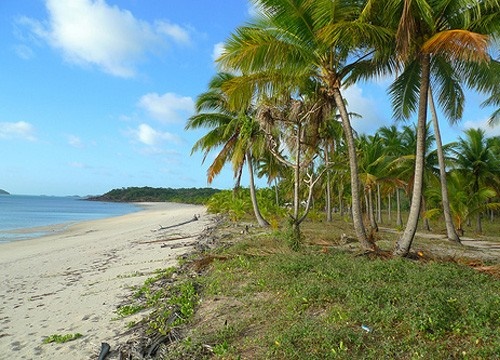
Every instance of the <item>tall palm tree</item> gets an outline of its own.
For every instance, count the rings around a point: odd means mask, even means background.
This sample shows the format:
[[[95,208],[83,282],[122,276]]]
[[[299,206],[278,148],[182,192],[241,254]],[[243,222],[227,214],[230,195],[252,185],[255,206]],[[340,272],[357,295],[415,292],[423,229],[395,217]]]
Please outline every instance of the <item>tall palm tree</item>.
[[[357,169],[358,169],[354,136],[342,91],[360,60],[370,56],[367,49],[374,43],[384,43],[389,40],[389,33],[385,28],[358,21],[363,3],[350,0],[252,0],[260,15],[251,23],[238,29],[225,44],[225,50],[218,61],[222,66],[241,71],[243,75],[237,88],[246,90],[248,100],[254,95],[255,87],[261,93],[280,93],[285,85],[288,95],[293,97],[302,93],[303,84],[313,79],[319,85],[318,89],[328,101],[332,109],[336,108],[341,118],[349,154],[349,162],[351,174],[352,214],[355,231],[362,247],[373,250],[377,247],[368,240],[362,219]],[[362,54],[353,52],[354,49],[363,49]]]
[[[395,125],[381,127],[377,131],[381,138],[381,141],[384,147],[386,155],[389,159],[399,159],[403,154],[403,141],[402,134]],[[405,187],[406,183],[401,178],[397,170],[393,166],[388,169],[389,178],[387,182],[390,190],[389,195],[395,192],[396,198],[396,225],[399,227],[403,225],[401,210],[401,190]],[[389,198],[389,214],[391,211],[390,196]]]
[[[464,178],[468,179],[471,186],[472,195],[478,194],[483,187],[487,186],[491,187],[495,186],[494,182],[498,181],[500,173],[500,159],[495,152],[496,150],[494,144],[496,142],[486,138],[484,130],[478,129],[469,129],[465,131],[465,138],[461,137],[455,144],[453,152],[456,158],[456,167]],[[482,233],[481,213],[477,211],[476,218],[476,231]]]
[[[374,215],[373,204],[373,192],[376,188],[379,195],[380,183],[385,180],[390,164],[389,158],[385,150],[383,142],[380,136],[377,134],[373,136],[365,136],[363,135],[358,138],[358,146],[360,153],[359,159],[360,171],[360,178],[364,186],[367,205],[367,213],[371,228],[371,232],[378,231],[378,225]],[[378,204],[378,209],[380,209],[380,204]]]
[[[245,162],[248,166],[251,198],[256,219],[261,227],[270,225],[261,215],[256,197],[253,170],[253,161],[255,153],[262,149],[262,143],[259,149],[259,140],[263,139],[258,125],[250,115],[251,109],[243,109],[239,111],[230,110],[227,97],[222,88],[224,83],[233,79],[234,75],[226,73],[219,73],[211,80],[208,91],[199,95],[195,104],[197,113],[188,120],[185,129],[209,128],[210,130],[193,145],[192,152],[204,151],[204,162],[210,152],[220,148],[219,152],[207,171],[207,179],[209,184],[218,175],[226,163],[232,162],[235,178],[239,179],[239,175]]]
[[[367,16],[374,21],[383,21],[395,30],[395,57],[385,62],[382,66],[389,66],[392,71],[402,65],[402,70],[390,88],[396,118],[404,119],[409,118],[412,113],[417,112],[417,138],[413,190],[409,215],[405,230],[396,245],[393,254],[399,256],[407,256],[414,238],[421,208],[425,154],[425,137],[427,118],[429,88],[432,83],[438,95],[437,100],[449,120],[456,121],[462,117],[463,95],[460,84],[468,81],[468,85],[480,87],[479,80],[471,76],[473,70],[481,69],[484,74],[486,67],[480,67],[491,60],[488,51],[488,35],[498,31],[498,15],[500,11],[499,1],[495,0],[474,1],[470,0],[404,0],[394,1],[370,0],[368,4]]]
[[[450,207],[450,203],[448,193],[447,176],[445,160],[438,119],[431,88],[429,86],[429,102],[436,143],[439,168],[440,183],[443,212],[448,240],[455,242],[460,243],[460,239],[454,226]]]

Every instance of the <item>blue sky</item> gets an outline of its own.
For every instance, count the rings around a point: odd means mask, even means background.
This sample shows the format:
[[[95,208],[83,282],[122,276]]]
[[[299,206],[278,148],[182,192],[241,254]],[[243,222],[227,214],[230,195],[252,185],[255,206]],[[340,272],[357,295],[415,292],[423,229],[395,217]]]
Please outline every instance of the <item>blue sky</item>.
[[[14,194],[76,195],[101,194],[111,189],[132,186],[175,187],[207,187],[206,172],[210,159],[203,165],[201,153],[191,155],[191,146],[202,135],[202,131],[184,131],[185,120],[193,114],[193,104],[217,70],[214,60],[222,44],[236,27],[249,20],[252,9],[245,0],[0,0],[0,148],[1,158],[0,187]],[[362,114],[364,118],[353,121],[357,132],[373,133],[379,126],[392,124],[386,89],[389,82],[385,80],[348,88],[345,93],[352,111]],[[454,141],[465,127],[483,126],[491,110],[480,110],[478,104],[484,99],[474,94],[468,100],[464,121],[459,126],[443,128],[444,142]],[[212,187],[229,188],[233,185],[232,171],[228,169],[213,181]],[[492,129],[486,127],[488,134],[500,134],[499,127]]]

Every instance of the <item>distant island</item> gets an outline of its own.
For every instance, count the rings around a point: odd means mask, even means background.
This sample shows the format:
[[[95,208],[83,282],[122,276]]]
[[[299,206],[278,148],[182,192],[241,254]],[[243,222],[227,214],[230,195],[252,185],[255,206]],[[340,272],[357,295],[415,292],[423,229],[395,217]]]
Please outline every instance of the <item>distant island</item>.
[[[0,189],[0,195],[10,195],[10,193],[2,189]]]
[[[123,202],[172,202],[194,204],[204,204],[211,196],[220,191],[219,189],[207,188],[180,188],[176,189],[168,188],[138,187],[127,187],[129,188],[114,189],[102,195],[88,197],[87,200],[98,201]]]

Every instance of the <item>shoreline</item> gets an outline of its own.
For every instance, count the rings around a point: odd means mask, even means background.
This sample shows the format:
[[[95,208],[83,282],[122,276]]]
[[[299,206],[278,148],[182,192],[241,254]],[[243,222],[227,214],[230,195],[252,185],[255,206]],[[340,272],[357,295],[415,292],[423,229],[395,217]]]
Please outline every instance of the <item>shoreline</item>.
[[[73,225],[86,222],[112,218],[130,214],[145,210],[151,204],[155,204],[155,202],[129,202],[128,204],[133,206],[136,209],[122,214],[108,214],[94,218],[86,219],[79,219],[50,223],[46,225],[22,227],[9,229],[0,229],[0,245],[13,242],[37,239],[47,236],[54,235],[66,230],[68,228]],[[78,199],[82,201],[89,201],[85,199]],[[5,237],[2,235],[8,235]]]
[[[131,286],[141,285],[155,270],[177,265],[177,258],[181,255],[192,251],[195,239],[211,221],[203,206],[172,203],[141,203],[142,210],[124,215],[72,224],[60,232],[37,238],[0,244],[0,351],[11,358],[26,359],[38,358],[65,359],[71,358],[80,359],[97,357],[101,342],[123,342],[127,323],[130,319],[113,320],[116,316],[115,310],[122,300],[129,295]],[[82,338],[63,344],[43,344],[44,338],[54,334],[62,335],[80,333]],[[188,239],[169,241],[174,247],[161,248],[161,239],[170,234],[184,234]],[[166,230],[158,229],[186,222],[196,215],[201,215],[199,220]]]

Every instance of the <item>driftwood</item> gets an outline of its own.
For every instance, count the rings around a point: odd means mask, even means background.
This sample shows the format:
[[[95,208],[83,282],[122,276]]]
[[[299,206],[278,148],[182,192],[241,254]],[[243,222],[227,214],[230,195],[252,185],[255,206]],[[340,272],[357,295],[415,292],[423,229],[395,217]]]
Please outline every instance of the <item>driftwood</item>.
[[[200,217],[200,215],[194,215],[192,219],[187,221],[186,221],[176,224],[164,227],[162,225],[158,225],[160,226],[158,230],[164,230],[180,226],[196,221],[198,221]]]
[[[187,235],[187,236],[171,237],[173,238],[164,239],[150,240],[152,241],[139,242],[139,244],[146,244],[162,242],[168,241],[172,241],[179,240],[188,239],[196,237],[196,235]]]

